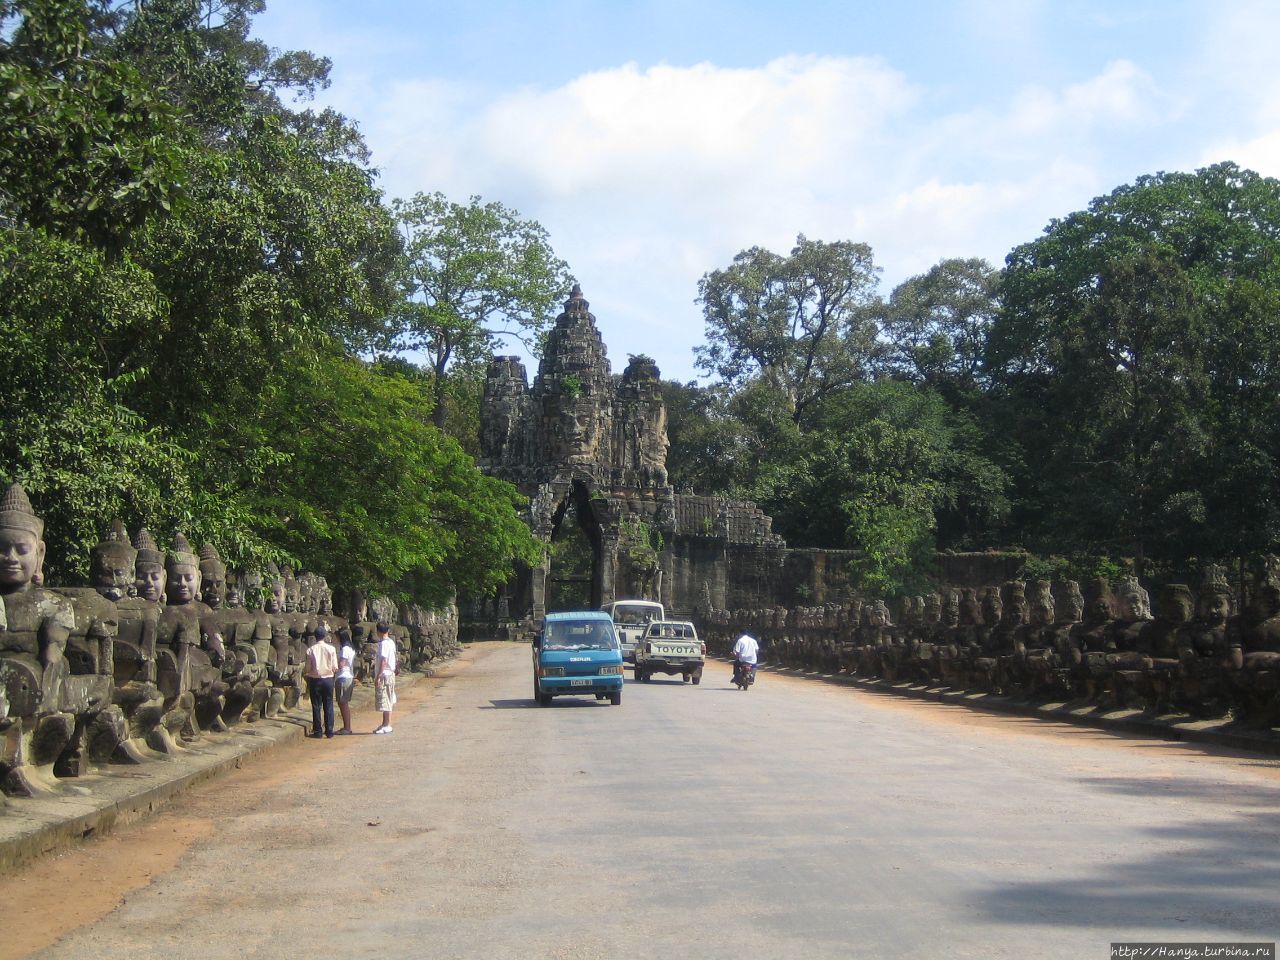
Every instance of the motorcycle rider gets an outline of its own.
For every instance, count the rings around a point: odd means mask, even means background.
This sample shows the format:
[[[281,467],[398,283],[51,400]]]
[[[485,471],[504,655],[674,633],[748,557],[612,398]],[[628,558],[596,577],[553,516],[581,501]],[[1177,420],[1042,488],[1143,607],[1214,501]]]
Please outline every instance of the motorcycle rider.
[[[736,641],[732,650],[733,662],[733,683],[738,682],[742,672],[741,668],[743,664],[750,664],[753,668],[756,664],[759,646],[757,640],[745,632]]]

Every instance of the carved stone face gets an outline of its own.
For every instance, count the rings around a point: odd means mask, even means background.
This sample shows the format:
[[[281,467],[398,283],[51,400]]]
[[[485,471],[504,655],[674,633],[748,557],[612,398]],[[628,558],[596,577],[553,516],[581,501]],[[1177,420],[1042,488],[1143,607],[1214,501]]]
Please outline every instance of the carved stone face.
[[[961,592],[960,609],[960,623],[967,625],[976,624],[979,620],[981,612],[976,593],[973,589],[967,588]]]
[[[1112,618],[1108,599],[1104,596],[1096,596],[1087,603],[1085,611],[1087,622],[1095,624],[1102,623]]]
[[[225,603],[229,606],[229,592],[225,569],[219,569],[219,565],[209,565],[209,569],[201,572],[201,600],[213,609],[220,609]]]
[[[1146,600],[1138,591],[1125,591],[1120,598],[1120,620],[1134,621],[1151,619]]]
[[[135,591],[138,597],[149,601],[159,603],[166,593],[166,574],[162,564],[149,561],[143,561],[136,564],[135,579]]]
[[[0,590],[9,591],[23,588],[32,583],[41,571],[45,550],[45,543],[32,532],[18,529],[0,528]]]
[[[274,581],[266,589],[263,608],[266,613],[273,614],[278,614],[285,611],[286,597],[285,585],[279,581]]]
[[[938,623],[941,619],[942,601],[938,594],[932,593],[925,596],[923,619],[924,623],[931,626]]]
[[[957,591],[949,590],[943,593],[941,613],[941,623],[947,627],[955,627],[959,624],[960,610],[959,595]]]
[[[1258,619],[1265,620],[1280,616],[1280,586],[1268,583],[1263,585],[1256,594],[1253,605],[1255,613]]]
[[[180,562],[173,564],[165,586],[165,594],[170,604],[175,605],[187,604],[195,600],[200,588],[201,577],[197,564]]]
[[[992,589],[986,591],[982,598],[983,622],[988,626],[994,626],[999,624],[1003,617],[1003,602],[997,590]]]
[[[1181,624],[1189,622],[1194,614],[1194,604],[1190,592],[1185,590],[1167,590],[1160,596],[1160,611],[1161,619],[1174,624]]]
[[[243,591],[238,580],[230,578],[225,581],[225,607],[232,609],[240,609],[244,607],[245,600]],[[208,599],[204,602],[208,603]]]
[[[1200,597],[1199,618],[1209,624],[1218,625],[1224,624],[1231,615],[1232,603],[1230,595],[1222,591],[1215,590],[1207,592]]]
[[[886,626],[888,622],[888,611],[883,604],[878,602],[869,604],[867,606],[866,616],[868,625],[874,628]]]
[[[126,597],[136,578],[135,568],[131,553],[99,551],[92,556],[91,583],[100,595],[109,600],[116,602]]]
[[[291,581],[285,581],[282,588],[284,592],[283,603],[283,612],[290,613],[297,611],[299,607],[300,595],[299,585],[296,580]]]
[[[1004,625],[1010,627],[1018,627],[1026,622],[1028,614],[1025,599],[1013,598],[1004,605],[1002,619]]]

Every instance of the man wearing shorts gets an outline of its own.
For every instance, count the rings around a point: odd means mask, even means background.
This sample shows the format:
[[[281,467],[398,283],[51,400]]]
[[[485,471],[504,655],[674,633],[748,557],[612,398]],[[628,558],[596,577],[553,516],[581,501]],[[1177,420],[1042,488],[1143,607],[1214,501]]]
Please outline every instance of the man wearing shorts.
[[[375,708],[382,711],[383,723],[372,732],[376,734],[389,734],[394,731],[391,722],[393,709],[396,702],[395,684],[396,664],[396,649],[394,640],[389,634],[386,622],[378,622],[377,627],[377,666],[375,676]]]
[[[354,687],[354,678],[353,667],[355,653],[349,628],[343,626],[338,632],[340,647],[338,657],[339,666],[335,686],[335,696],[343,721],[343,727],[336,732],[340,735],[352,735],[350,703]]]

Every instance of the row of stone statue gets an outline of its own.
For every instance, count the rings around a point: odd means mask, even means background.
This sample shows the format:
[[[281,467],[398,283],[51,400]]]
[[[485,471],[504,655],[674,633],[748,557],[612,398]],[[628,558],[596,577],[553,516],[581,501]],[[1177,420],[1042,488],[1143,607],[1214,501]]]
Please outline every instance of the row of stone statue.
[[[1131,576],[1114,589],[1107,580],[1096,580],[1083,593],[1076,581],[1012,581],[984,588],[946,588],[928,596],[902,598],[896,624],[883,600],[841,607],[702,612],[710,649],[726,653],[743,629],[757,636],[768,662],[812,670],[986,692],[1042,701],[1091,703],[1100,708],[1137,708],[1155,715],[1185,715],[1203,719],[1225,717],[1254,728],[1280,726],[1280,562],[1268,557],[1246,591],[1247,602],[1238,605],[1223,567],[1207,567],[1197,590],[1176,582],[1161,588],[1153,615],[1148,592]]]
[[[268,566],[261,574],[230,570],[212,545],[204,545],[197,555],[181,533],[167,552],[160,550],[145,527],[132,538],[118,521],[91,553],[91,586],[82,589],[45,586],[43,526],[22,486],[14,483],[0,501],[0,731],[4,737],[0,765],[0,785],[8,795],[28,795],[56,788],[58,778],[81,776],[91,764],[141,762],[148,750],[171,753],[200,735],[292,709],[306,692],[302,676],[306,650],[322,622],[336,638],[349,639],[357,652],[357,678],[371,671],[376,622],[387,622],[401,649],[401,661],[414,669],[457,648],[457,609],[436,612],[379,598],[368,604],[358,592],[349,595],[345,617],[334,614],[331,590],[322,576]]]

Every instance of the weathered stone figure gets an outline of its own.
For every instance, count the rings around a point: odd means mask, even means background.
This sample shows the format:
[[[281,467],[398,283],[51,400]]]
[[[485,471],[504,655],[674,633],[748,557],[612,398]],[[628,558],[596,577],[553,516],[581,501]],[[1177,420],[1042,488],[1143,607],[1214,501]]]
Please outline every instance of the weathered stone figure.
[[[1227,624],[1233,613],[1232,593],[1224,567],[1210,564],[1203,570],[1194,620],[1179,631],[1177,645],[1180,664],[1179,670],[1181,683],[1176,695],[1179,708],[1198,718],[1220,717],[1226,714],[1230,705],[1231,689],[1230,674],[1237,668],[1227,638]]]
[[[54,764],[70,743],[75,730],[75,715],[67,708],[81,705],[67,703],[65,687],[69,672],[64,652],[76,621],[69,600],[41,586],[45,548],[42,520],[36,515],[21,484],[14,483],[0,500],[0,595],[5,609],[6,629],[0,633],[0,685],[4,687],[7,713],[0,722],[4,735],[0,766],[5,793],[27,796],[54,787]]]
[[[178,694],[172,703],[167,702],[170,710],[186,712],[186,721],[182,727],[183,735],[191,739],[200,730],[226,730],[221,717],[227,687],[220,677],[224,652],[221,636],[206,634],[210,609],[197,599],[200,592],[201,578],[198,559],[183,534],[177,533],[165,561],[167,603],[161,614],[158,637],[158,648],[161,652],[161,681],[164,688],[165,668],[172,664],[173,674],[171,682]]]
[[[113,759],[122,762],[139,762],[141,757],[136,744],[129,744],[130,733],[122,705],[113,701],[115,674],[115,641],[119,632],[119,618],[116,602],[124,597],[133,580],[133,552],[122,524],[117,520],[107,535],[91,552],[91,588],[58,588],[57,592],[71,601],[76,624],[67,642],[66,655],[70,675],[66,681],[68,688],[80,687],[74,698],[90,705],[90,713],[78,713],[76,732],[71,744],[54,767],[59,776],[78,776],[84,773],[89,762],[101,764]],[[143,692],[154,699],[154,686]]]

